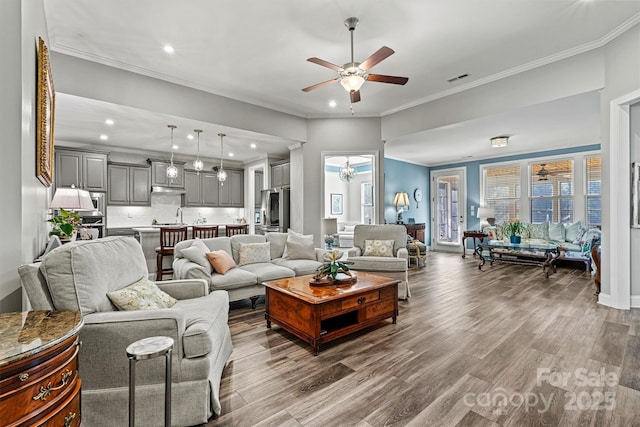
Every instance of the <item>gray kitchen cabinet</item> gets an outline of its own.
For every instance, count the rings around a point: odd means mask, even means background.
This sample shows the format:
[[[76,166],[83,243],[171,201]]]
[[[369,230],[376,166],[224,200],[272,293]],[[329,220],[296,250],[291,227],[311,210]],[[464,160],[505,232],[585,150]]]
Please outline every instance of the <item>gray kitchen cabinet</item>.
[[[271,187],[277,188],[275,187],[290,186],[290,162],[285,163],[275,164],[271,166],[271,178],[272,176]]]
[[[108,165],[108,173],[109,185],[107,205],[119,205],[150,206],[150,193],[151,173],[150,168],[142,166],[113,163]]]
[[[254,187],[254,204],[257,208],[261,207],[261,191],[263,190],[264,180],[264,174],[261,172],[255,172],[254,175],[255,186]]]
[[[188,170],[184,171],[185,192],[183,196],[183,206],[190,207],[214,207],[219,206],[219,183],[216,174],[212,172],[200,172],[199,175],[196,171]]]
[[[103,152],[94,152],[69,149],[55,149],[55,182],[56,188],[61,187],[69,187],[73,186],[84,189],[88,191],[107,191],[107,153]]]
[[[219,185],[219,202],[218,206],[240,207],[244,207],[244,171],[241,169],[225,169],[227,173],[227,178],[223,185]]]
[[[174,179],[169,179],[166,174],[167,168],[170,164],[170,162],[150,159],[148,161],[151,166],[151,174],[152,186],[179,188],[184,188],[184,162],[178,162],[174,161],[174,166],[176,166],[178,170],[178,176]]]

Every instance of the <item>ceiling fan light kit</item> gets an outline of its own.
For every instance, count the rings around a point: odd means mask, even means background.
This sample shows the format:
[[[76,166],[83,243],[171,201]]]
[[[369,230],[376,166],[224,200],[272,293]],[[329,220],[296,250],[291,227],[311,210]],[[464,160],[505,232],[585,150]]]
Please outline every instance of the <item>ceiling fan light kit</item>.
[[[500,136],[496,137],[490,138],[491,146],[495,148],[500,147],[504,147],[508,145],[509,136]]]
[[[404,77],[380,75],[367,73],[371,68],[394,53],[392,49],[384,46],[374,53],[361,63],[354,61],[353,34],[359,22],[358,18],[352,17],[345,20],[344,24],[348,29],[350,33],[351,45],[351,61],[343,65],[342,67],[316,57],[308,58],[307,61],[323,66],[337,72],[339,77],[301,89],[307,92],[335,83],[339,81],[341,84],[350,95],[351,104],[361,100],[360,93],[360,89],[366,80],[377,82],[403,85],[407,83],[408,78]]]

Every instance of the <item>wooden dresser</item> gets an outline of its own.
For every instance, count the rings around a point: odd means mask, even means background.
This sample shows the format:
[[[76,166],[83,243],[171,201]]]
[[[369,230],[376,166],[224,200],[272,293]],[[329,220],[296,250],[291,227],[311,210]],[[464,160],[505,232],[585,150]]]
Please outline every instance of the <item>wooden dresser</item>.
[[[407,229],[407,234],[413,238],[413,239],[418,240],[423,243],[425,242],[425,223],[405,223],[404,225]]]
[[[80,406],[80,395],[81,381],[78,374],[78,359],[79,343],[78,334],[83,324],[80,313],[65,311],[29,311],[31,312],[5,313],[0,314],[0,418],[2,426],[79,426],[81,421]]]

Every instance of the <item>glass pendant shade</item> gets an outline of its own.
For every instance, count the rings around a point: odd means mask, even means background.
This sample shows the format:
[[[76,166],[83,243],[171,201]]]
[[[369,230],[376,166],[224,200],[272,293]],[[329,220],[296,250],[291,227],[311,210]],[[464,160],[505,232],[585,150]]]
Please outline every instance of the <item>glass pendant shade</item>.
[[[354,91],[358,91],[363,84],[365,80],[362,76],[356,74],[352,74],[342,78],[340,81],[341,85],[349,92]]]
[[[199,172],[203,170],[203,163],[199,158],[199,141],[200,133],[203,131],[200,129],[196,129],[193,131],[197,133],[197,157],[193,162],[193,166],[196,171]]]
[[[220,183],[221,186],[223,186],[225,181],[227,177],[227,174],[223,167],[223,159],[224,155],[223,140],[224,136],[227,136],[223,133],[219,133],[218,136],[220,136],[221,142],[221,156],[220,167],[217,173],[217,178]]]
[[[339,178],[343,181],[348,182],[355,178],[357,174],[357,172],[355,168],[350,165],[349,159],[347,159],[347,161],[345,165],[340,169],[339,174]]]
[[[173,139],[174,129],[178,126],[174,125],[168,125],[171,131],[170,143],[171,149],[171,160],[170,165],[167,167],[166,172],[166,177],[172,180],[178,177],[178,170],[176,166],[174,166],[173,160],[174,154],[173,149],[174,151],[174,146]]]
[[[217,178],[221,185],[223,185],[227,177],[227,175],[226,171],[223,170],[225,169],[220,168],[217,173]]]

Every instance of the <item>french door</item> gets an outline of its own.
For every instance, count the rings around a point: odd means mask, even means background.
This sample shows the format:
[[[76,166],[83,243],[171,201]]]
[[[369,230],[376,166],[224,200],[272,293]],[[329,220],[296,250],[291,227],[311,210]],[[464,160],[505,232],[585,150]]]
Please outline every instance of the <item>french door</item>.
[[[431,171],[432,219],[432,246],[434,250],[447,251],[461,251],[461,243],[463,231],[466,227],[465,207],[466,203],[466,168],[455,168],[443,170]]]

